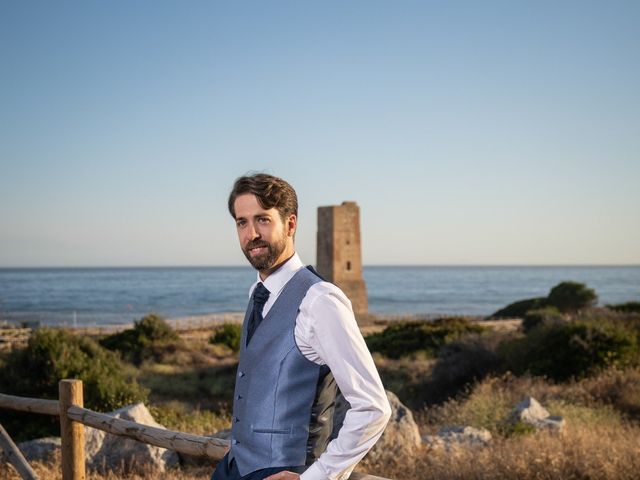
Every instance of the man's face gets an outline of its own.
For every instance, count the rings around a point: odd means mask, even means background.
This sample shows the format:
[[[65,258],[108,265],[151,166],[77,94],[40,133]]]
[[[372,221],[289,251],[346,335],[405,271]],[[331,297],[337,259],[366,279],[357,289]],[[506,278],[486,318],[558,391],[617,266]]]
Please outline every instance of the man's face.
[[[245,194],[237,197],[234,204],[237,231],[241,249],[252,266],[257,270],[268,275],[272,269],[293,255],[294,251],[293,242],[293,236],[296,226],[296,217],[292,214],[284,223],[277,209],[273,208],[267,210],[261,207],[255,195],[251,194]]]

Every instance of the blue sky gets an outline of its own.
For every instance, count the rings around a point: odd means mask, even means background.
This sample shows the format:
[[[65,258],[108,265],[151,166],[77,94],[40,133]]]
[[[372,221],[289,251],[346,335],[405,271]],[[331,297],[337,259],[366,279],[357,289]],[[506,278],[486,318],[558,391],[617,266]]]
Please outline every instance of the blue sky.
[[[396,2],[248,2],[79,1],[75,2],[0,2],[0,266],[231,265],[245,264],[225,202],[234,178],[249,171],[264,171],[287,178],[297,190],[301,205],[297,247],[306,262],[315,263],[316,207],[354,199],[361,206],[364,264],[640,264],[640,1]]]

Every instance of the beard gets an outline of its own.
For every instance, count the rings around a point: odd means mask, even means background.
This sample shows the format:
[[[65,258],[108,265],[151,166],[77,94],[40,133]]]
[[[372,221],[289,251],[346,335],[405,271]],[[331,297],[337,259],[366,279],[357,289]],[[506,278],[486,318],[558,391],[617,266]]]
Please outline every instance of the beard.
[[[249,263],[258,271],[265,271],[271,269],[279,259],[286,247],[287,236],[283,235],[280,239],[273,243],[270,243],[263,240],[259,240],[248,242],[242,250]],[[250,249],[257,247],[267,247],[265,252],[255,256],[251,256]]]

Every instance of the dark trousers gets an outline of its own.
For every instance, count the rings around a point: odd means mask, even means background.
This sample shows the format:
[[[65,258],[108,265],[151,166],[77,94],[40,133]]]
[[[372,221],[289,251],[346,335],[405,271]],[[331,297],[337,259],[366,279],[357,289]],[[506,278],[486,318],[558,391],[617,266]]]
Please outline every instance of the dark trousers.
[[[229,464],[228,457],[227,453],[219,462],[210,480],[261,480],[275,473],[286,470],[301,474],[307,467],[274,467],[262,469],[252,472],[245,476],[244,477],[240,475],[237,465],[234,458]]]

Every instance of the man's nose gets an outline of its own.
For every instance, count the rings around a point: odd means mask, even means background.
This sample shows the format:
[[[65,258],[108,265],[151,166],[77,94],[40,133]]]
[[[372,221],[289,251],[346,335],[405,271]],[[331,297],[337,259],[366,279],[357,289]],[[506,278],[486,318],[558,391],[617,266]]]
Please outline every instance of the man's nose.
[[[249,223],[249,228],[247,233],[249,237],[250,240],[255,240],[259,238],[260,238],[260,234],[253,223]]]

